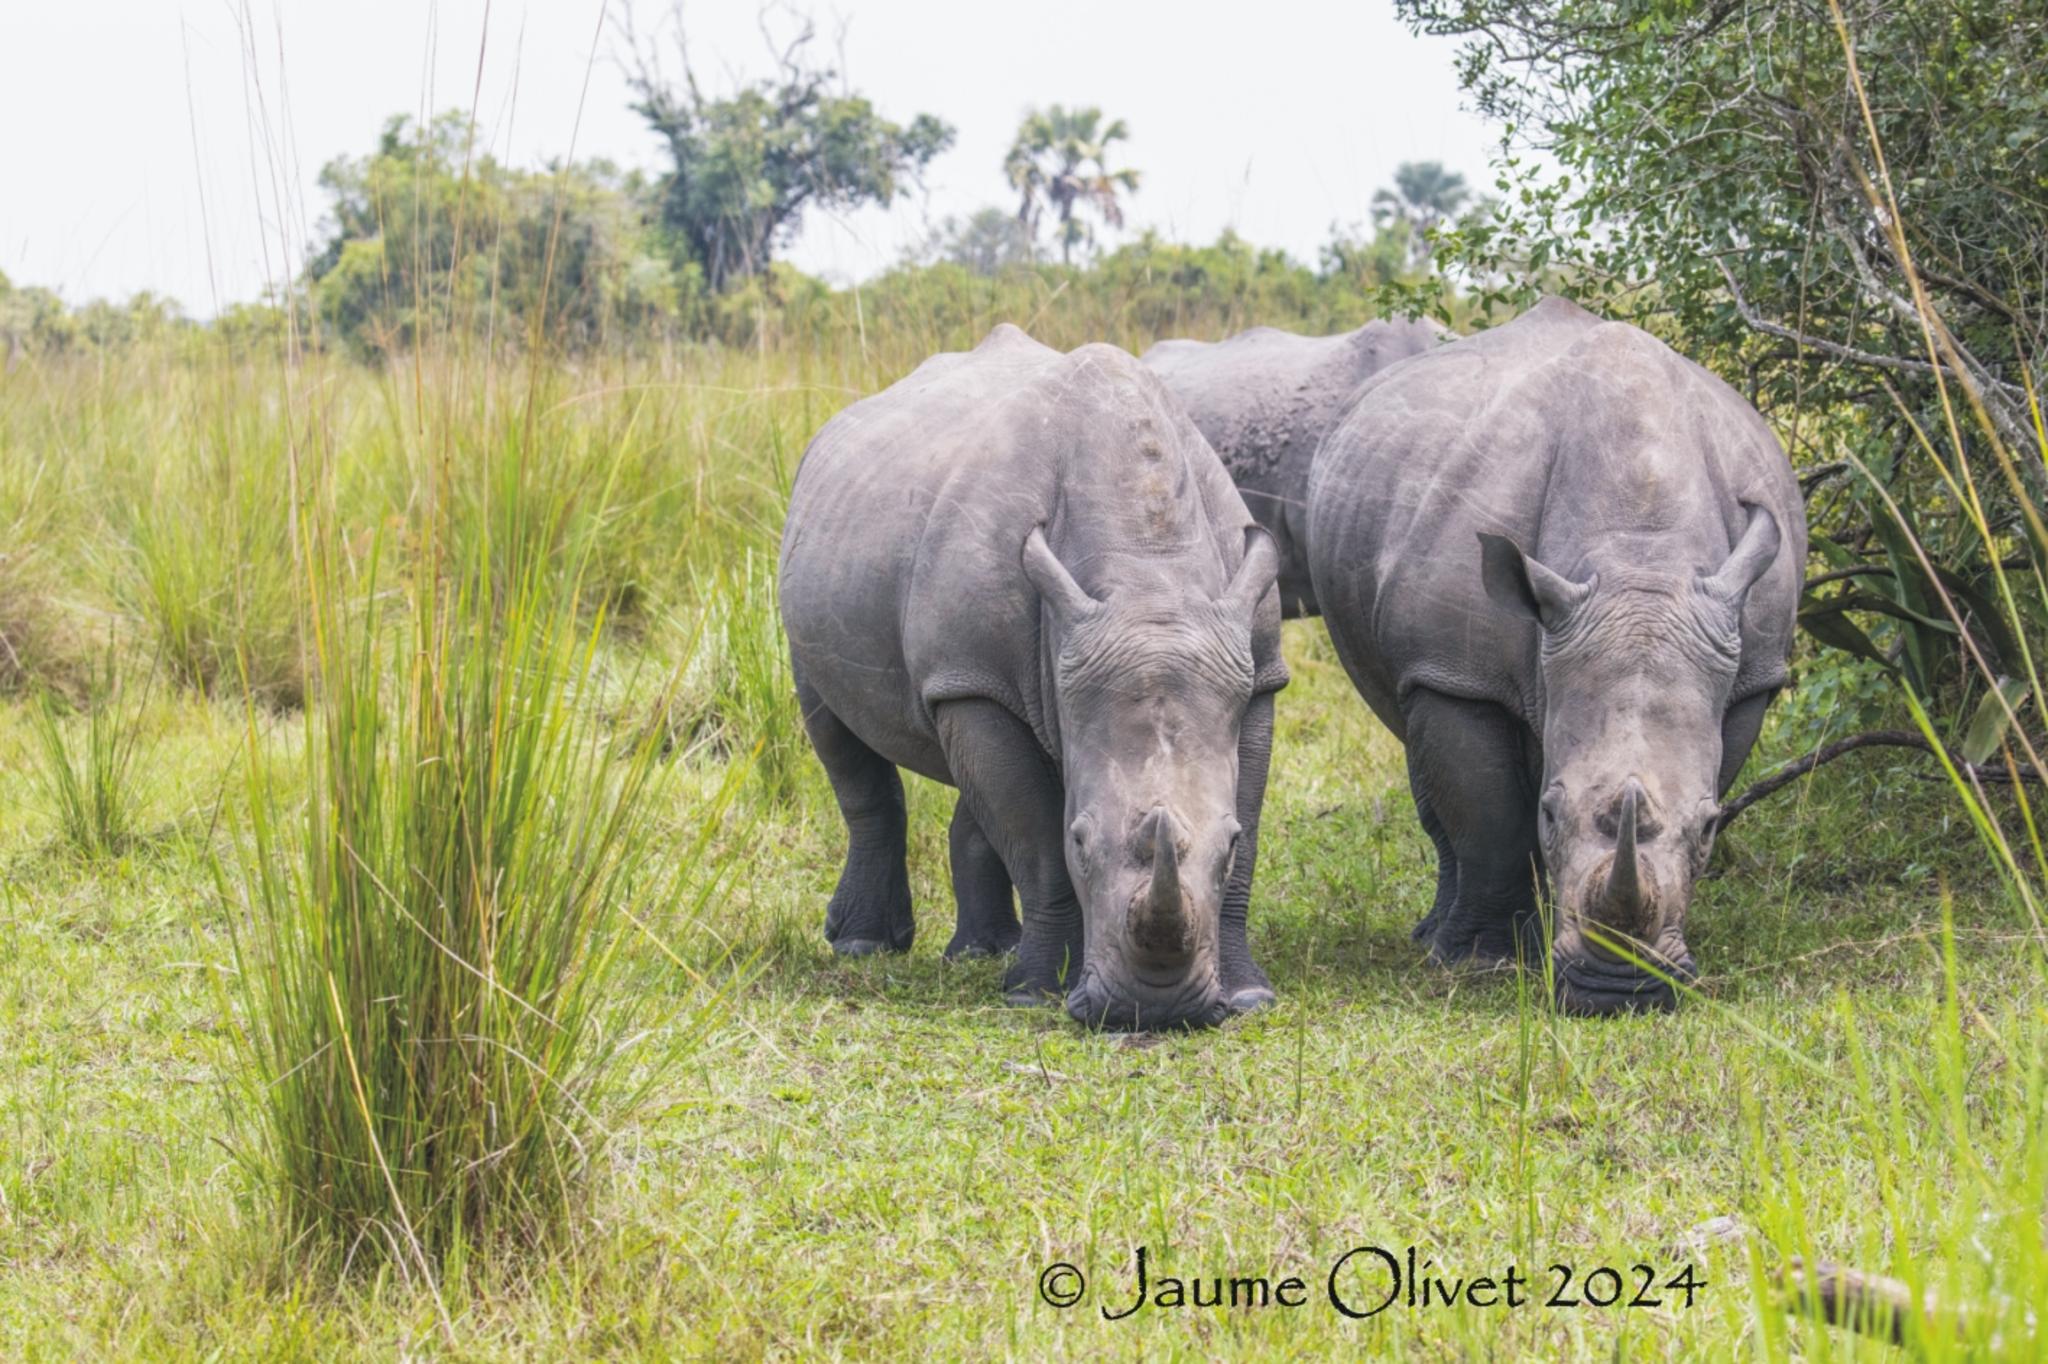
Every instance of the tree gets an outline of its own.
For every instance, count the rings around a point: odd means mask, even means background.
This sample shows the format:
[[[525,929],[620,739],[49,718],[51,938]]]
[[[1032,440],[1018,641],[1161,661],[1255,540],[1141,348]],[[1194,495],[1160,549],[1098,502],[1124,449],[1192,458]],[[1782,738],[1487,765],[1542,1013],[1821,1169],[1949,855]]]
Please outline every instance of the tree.
[[[366,355],[413,345],[425,336],[455,331],[588,349],[616,334],[639,338],[656,331],[676,312],[675,277],[642,222],[647,186],[601,160],[525,173],[474,150],[478,138],[468,114],[444,113],[423,126],[401,115],[387,121],[373,155],[329,161],[319,177],[331,200],[325,231],[305,270],[308,291],[324,324]]]
[[[1375,224],[1384,232],[1405,231],[1412,262],[1419,266],[1428,264],[1431,252],[1429,233],[1456,214],[1470,199],[1470,191],[1463,176],[1447,170],[1440,161],[1404,162],[1395,170],[1394,187],[1376,190],[1371,202]]]
[[[950,261],[982,277],[994,277],[1011,268],[1033,264],[1037,256],[1031,233],[1016,216],[999,207],[991,206],[980,209],[964,221],[949,216],[932,235],[927,257]]]
[[[660,220],[713,290],[766,272],[776,250],[796,234],[808,207],[846,208],[893,203],[952,140],[953,128],[930,114],[918,114],[907,127],[882,118],[864,96],[831,88],[839,73],[812,60],[815,25],[805,18],[793,40],[773,51],[778,74],[718,98],[706,96],[695,74],[678,18],[673,36],[681,71],[680,86],[664,75],[657,41],[635,33],[630,4],[622,10],[626,79],[636,99],[632,107],[662,139],[673,167],[660,186]]]
[[[1019,218],[1035,241],[1043,213],[1049,206],[1056,215],[1062,262],[1070,264],[1074,246],[1094,243],[1093,230],[1075,215],[1080,206],[1092,208],[1106,226],[1119,229],[1125,222],[1119,192],[1134,193],[1139,188],[1140,173],[1132,169],[1111,170],[1108,163],[1111,145],[1129,138],[1128,126],[1120,119],[1104,124],[1101,109],[1094,107],[1071,110],[1055,105],[1026,114],[1004,163],[1005,177],[1020,196]]]

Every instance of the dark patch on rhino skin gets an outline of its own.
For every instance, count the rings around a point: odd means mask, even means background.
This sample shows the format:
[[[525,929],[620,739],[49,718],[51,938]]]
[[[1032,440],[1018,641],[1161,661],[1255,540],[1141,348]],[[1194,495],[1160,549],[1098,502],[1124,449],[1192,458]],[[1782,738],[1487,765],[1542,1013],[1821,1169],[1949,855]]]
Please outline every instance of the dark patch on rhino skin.
[[[1063,356],[1002,325],[970,353],[935,356],[902,382],[836,415],[810,444],[795,479],[780,553],[779,594],[803,720],[848,824],[848,856],[826,913],[826,937],[841,955],[908,951],[913,934],[900,766],[960,789],[949,844],[957,923],[947,957],[1013,954],[1003,996],[1017,1005],[1065,1000],[1072,1015],[1096,1027],[1202,1027],[1273,997],[1245,939],[1272,725],[1272,694],[1283,685],[1274,545],[1256,526],[1213,451],[1157,379],[1124,351],[1095,344]]]

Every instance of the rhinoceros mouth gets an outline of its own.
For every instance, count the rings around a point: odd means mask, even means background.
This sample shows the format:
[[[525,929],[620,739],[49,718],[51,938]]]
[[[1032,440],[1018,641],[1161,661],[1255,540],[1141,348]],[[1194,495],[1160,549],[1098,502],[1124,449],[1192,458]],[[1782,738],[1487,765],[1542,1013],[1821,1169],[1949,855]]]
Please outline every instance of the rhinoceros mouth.
[[[1171,988],[1146,987],[1122,988],[1106,983],[1100,975],[1089,973],[1070,991],[1065,1005],[1069,1016],[1085,1026],[1111,1031],[1195,1030],[1217,1026],[1230,1015],[1230,1007],[1213,981],[1181,981]]]
[[[1560,960],[1556,966],[1556,988],[1560,1007],[1569,1014],[1593,1017],[1674,1011],[1679,997],[1673,982],[1689,983],[1697,977],[1696,963],[1689,953],[1684,955],[1662,975],[1633,965],[1610,963],[1589,956]]]

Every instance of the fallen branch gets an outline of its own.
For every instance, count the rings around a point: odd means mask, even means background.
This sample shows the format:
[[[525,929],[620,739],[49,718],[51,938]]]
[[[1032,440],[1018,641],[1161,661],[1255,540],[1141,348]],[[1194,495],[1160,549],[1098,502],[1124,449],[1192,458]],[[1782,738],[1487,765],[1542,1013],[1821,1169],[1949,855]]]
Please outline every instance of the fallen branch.
[[[1785,764],[1759,780],[1736,799],[1726,804],[1716,822],[1716,833],[1723,831],[1748,808],[1828,763],[1863,748],[1880,747],[1908,749],[1932,755],[1935,750],[1919,732],[1900,730],[1880,730],[1846,736]],[[2036,783],[2048,782],[2032,765],[2018,764],[2013,768],[1967,763],[1951,758],[1959,772],[1977,783],[2011,783],[2016,772],[2019,780]]]
[[[1809,1273],[1797,1256],[1777,1275],[1781,1286],[1792,1296],[1794,1310],[1809,1311],[1817,1306],[1824,1321],[1883,1338],[1898,1346],[1905,1343],[1907,1319],[1915,1318],[1923,1334],[1933,1319],[1935,1305],[1931,1295],[1917,1302],[1909,1285],[1899,1280],[1820,1261]]]
[[[1824,1321],[1904,1345],[1911,1339],[1924,1347],[1942,1336],[1939,1313],[1941,1304],[1932,1291],[1916,1296],[1907,1282],[1823,1261],[1808,1269],[1799,1257],[1793,1257],[1774,1275],[1780,1288],[1789,1295],[1788,1309],[1804,1313],[1817,1310]],[[2011,1301],[2002,1299],[1979,1304],[1951,1304],[1948,1337],[1962,1343],[1993,1327],[1986,1344],[1991,1357],[2030,1355],[2039,1338],[2038,1318],[2031,1308],[2021,1313],[2017,1325],[2024,1336],[2013,1343],[1995,1329],[2001,1319],[2010,1320]],[[2008,1344],[2020,1345],[2020,1350],[2008,1351]]]

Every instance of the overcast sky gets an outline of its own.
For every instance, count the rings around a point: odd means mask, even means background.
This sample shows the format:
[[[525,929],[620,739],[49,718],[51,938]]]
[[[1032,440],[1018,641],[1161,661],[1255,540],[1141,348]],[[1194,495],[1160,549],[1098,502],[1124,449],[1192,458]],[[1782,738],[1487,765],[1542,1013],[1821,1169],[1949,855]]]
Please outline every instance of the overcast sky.
[[[499,157],[528,167],[570,152],[660,170],[661,148],[631,111],[598,0],[161,0],[3,1],[0,22],[0,267],[18,284],[47,284],[74,303],[152,288],[204,317],[219,304],[252,298],[300,257],[326,207],[314,179],[325,160],[368,150],[388,114],[472,106]],[[1311,261],[1333,223],[1365,220],[1370,196],[1404,159],[1439,159],[1483,185],[1496,132],[1460,107],[1449,44],[1411,37],[1385,0],[841,0],[813,5],[822,48],[839,50],[852,85],[898,121],[931,111],[957,127],[956,145],[932,164],[924,190],[888,209],[808,218],[790,259],[839,282],[884,269],[940,219],[1011,199],[999,166],[1022,113],[1036,103],[1098,104],[1133,130],[1122,157],[1145,176],[1129,225],[1204,243],[1226,228]],[[771,71],[757,0],[694,0],[682,12],[702,84],[720,90]],[[667,0],[640,0],[642,28],[670,19]],[[767,16],[772,33],[793,31],[786,7]]]

